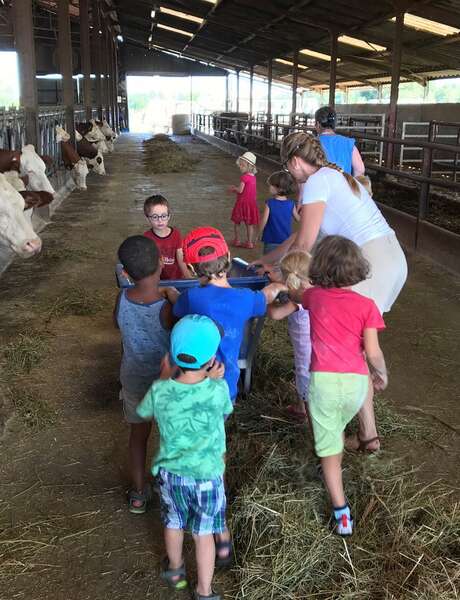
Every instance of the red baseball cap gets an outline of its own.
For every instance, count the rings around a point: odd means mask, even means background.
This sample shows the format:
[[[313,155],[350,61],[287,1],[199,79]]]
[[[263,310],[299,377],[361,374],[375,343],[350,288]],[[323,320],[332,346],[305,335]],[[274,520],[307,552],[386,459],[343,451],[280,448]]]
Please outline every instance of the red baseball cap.
[[[211,261],[227,255],[229,251],[228,246],[221,232],[214,228],[205,226],[193,230],[184,238],[182,247],[183,249],[184,259],[187,264],[193,264]],[[199,256],[199,251],[205,247],[210,247],[215,251],[204,256]]]

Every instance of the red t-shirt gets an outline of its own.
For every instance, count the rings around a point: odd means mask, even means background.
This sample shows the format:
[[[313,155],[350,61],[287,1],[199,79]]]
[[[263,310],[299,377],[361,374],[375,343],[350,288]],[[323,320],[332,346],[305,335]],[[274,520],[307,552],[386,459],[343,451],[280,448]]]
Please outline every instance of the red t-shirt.
[[[374,301],[349,289],[339,288],[327,288],[313,287],[304,292],[302,306],[309,311],[312,348],[311,371],[346,373],[368,374],[368,369],[364,356],[363,333],[365,329],[374,328],[380,330],[386,328],[383,319]]]
[[[145,232],[144,231],[144,236],[153,240],[156,244],[163,261],[163,266],[160,279],[164,280],[169,280],[182,279],[183,275],[181,270],[177,261],[177,250],[182,248],[182,241],[180,233],[176,228],[171,228],[171,232],[165,237],[161,237],[155,234],[152,228]]]

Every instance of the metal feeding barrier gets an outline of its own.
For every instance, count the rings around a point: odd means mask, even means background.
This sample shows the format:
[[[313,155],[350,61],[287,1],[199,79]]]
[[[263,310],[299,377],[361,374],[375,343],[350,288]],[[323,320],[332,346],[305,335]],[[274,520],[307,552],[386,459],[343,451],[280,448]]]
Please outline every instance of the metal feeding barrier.
[[[39,147],[38,152],[42,155],[50,156],[53,160],[53,165],[51,168],[51,173],[54,174],[61,164],[61,154],[59,144],[56,139],[56,124],[65,128],[66,118],[65,107],[58,105],[54,106],[41,106],[39,109],[38,119],[39,137]]]
[[[6,150],[20,150],[26,144],[25,117],[25,112],[23,109],[9,108],[10,109],[4,108],[0,108],[0,148]]]

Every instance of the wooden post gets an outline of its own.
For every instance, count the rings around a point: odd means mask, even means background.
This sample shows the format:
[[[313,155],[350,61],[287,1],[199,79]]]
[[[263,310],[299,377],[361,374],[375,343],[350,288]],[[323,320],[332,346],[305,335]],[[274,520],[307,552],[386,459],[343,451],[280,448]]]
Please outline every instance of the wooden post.
[[[102,37],[100,33],[101,29],[101,23],[98,0],[92,0],[92,23],[93,27],[92,32],[92,50],[95,79],[95,102],[98,113],[98,119],[102,121],[102,114],[103,110],[102,105],[102,93],[101,70],[102,59],[101,55],[102,49],[101,39]]]
[[[29,0],[16,0],[13,5],[15,44],[18,58],[20,96],[20,105],[25,111],[25,133],[26,143],[30,143],[37,147],[39,138],[38,125],[38,97],[36,79],[36,66],[35,49],[33,25],[33,3]]]
[[[62,77],[62,97],[66,115],[66,129],[73,141],[75,137],[74,126],[74,86],[72,77],[73,73],[71,35],[69,13],[69,0],[58,0],[57,8],[58,20],[58,48],[59,66]]]
[[[79,0],[80,34],[80,50],[83,80],[83,96],[86,115],[86,119],[90,120],[92,116],[92,100],[91,71],[91,54],[90,41],[89,18],[89,13],[88,0]]]
[[[400,10],[396,16],[394,42],[392,50],[392,61],[391,84],[390,99],[388,117],[388,124],[387,135],[390,137],[396,137],[397,123],[397,105],[399,89],[401,65],[402,43],[404,24],[404,11]],[[394,159],[394,145],[388,142],[386,157],[386,168],[392,168]]]
[[[225,90],[225,111],[228,112],[229,112],[229,74],[228,71],[226,75]]]
[[[253,87],[254,71],[254,67],[252,64],[250,67],[250,71],[249,92],[249,117],[252,118],[253,112]]]
[[[267,123],[271,123],[272,113],[272,70],[273,60],[270,58],[268,62],[267,77],[268,77],[267,96]]]
[[[239,112],[240,98],[240,69],[237,69],[236,72],[236,110],[237,114]]]
[[[298,75],[298,66],[299,52],[297,49],[294,54],[293,62],[292,75],[292,95],[291,118],[291,126],[295,126],[295,115],[297,111],[297,97]]]
[[[118,102],[119,81],[118,62],[118,47],[116,39],[114,42],[114,51],[113,55],[114,67],[114,79],[113,86],[114,84],[115,102],[115,124],[116,128],[115,130],[118,134],[120,130],[120,108]]]
[[[329,93],[329,104],[333,109],[335,106],[336,81],[337,77],[337,63],[338,41],[338,34],[334,31],[330,31],[331,39],[331,53],[330,70]]]

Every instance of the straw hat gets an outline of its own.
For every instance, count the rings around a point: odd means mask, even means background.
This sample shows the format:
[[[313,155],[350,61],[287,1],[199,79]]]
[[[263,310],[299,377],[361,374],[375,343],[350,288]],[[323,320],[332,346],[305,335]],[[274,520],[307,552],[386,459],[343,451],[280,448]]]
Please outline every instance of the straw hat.
[[[246,152],[237,159],[239,160],[243,160],[254,166],[256,165],[256,156],[254,153],[247,151],[249,152]]]

